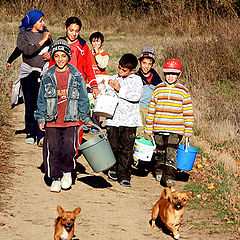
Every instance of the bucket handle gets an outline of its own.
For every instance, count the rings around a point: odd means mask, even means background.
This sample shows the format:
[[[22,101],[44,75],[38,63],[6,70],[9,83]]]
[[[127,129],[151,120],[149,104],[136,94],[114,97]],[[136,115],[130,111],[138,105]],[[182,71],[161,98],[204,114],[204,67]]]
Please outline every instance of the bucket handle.
[[[154,145],[152,146],[156,147],[156,145],[153,135],[150,135],[152,139],[152,141]],[[139,134],[145,131],[143,131],[139,132],[136,136],[137,138]]]
[[[107,136],[99,126],[93,123],[93,126],[97,128],[99,131],[100,129],[101,134],[102,133],[106,138]],[[78,136],[79,136],[80,131],[82,130],[85,125],[83,124],[79,127],[78,132]],[[78,137],[78,140],[78,144],[80,147],[79,139]]]
[[[187,136],[186,139],[186,144],[185,153],[188,153],[189,142],[189,138]]]

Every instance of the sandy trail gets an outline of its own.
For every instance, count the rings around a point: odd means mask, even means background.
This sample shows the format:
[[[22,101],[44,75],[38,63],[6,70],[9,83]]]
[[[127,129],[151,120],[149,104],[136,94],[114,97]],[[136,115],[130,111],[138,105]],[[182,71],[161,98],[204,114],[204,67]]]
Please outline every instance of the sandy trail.
[[[76,181],[71,190],[58,193],[54,193],[50,192],[48,187],[43,180],[44,174],[37,168],[42,163],[42,149],[34,145],[24,143],[25,134],[15,135],[12,145],[14,153],[13,158],[10,159],[13,163],[15,170],[12,176],[12,186],[6,190],[2,200],[5,204],[5,208],[0,214],[0,223],[1,239],[22,240],[52,240],[54,231],[54,220],[57,216],[56,206],[59,204],[66,210],[72,210],[79,206],[83,209],[76,221],[75,233],[76,237],[73,239],[98,240],[106,239],[109,240],[139,240],[174,239],[170,236],[165,234],[159,228],[151,229],[149,222],[151,218],[151,210],[154,203],[159,199],[162,188],[154,179],[150,173],[146,177],[132,176],[132,188],[124,188],[117,183],[111,181],[102,173],[94,173],[89,166],[83,156],[77,160],[86,168],[86,173],[78,173]],[[222,235],[209,235],[207,231],[200,231],[192,224],[197,222],[199,217],[203,217],[206,213],[195,212],[187,208],[184,216],[183,225],[180,229],[181,239],[194,239],[198,240],[215,239],[222,239],[226,240],[234,239],[234,236]],[[14,108],[11,121],[11,125],[14,130],[24,129],[23,115],[24,111],[23,105]],[[177,187],[181,189],[185,183],[177,182]]]

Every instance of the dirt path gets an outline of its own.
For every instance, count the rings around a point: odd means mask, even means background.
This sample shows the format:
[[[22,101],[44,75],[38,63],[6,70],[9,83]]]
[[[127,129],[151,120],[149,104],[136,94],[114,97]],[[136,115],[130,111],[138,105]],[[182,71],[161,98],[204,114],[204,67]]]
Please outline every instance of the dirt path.
[[[157,228],[152,230],[149,224],[152,206],[159,198],[162,188],[153,178],[151,174],[145,177],[132,176],[132,188],[124,188],[115,182],[109,181],[103,173],[94,173],[89,166],[83,157],[77,160],[86,168],[86,173],[78,173],[75,185],[68,191],[63,191],[58,194],[50,192],[48,187],[43,180],[43,175],[37,167],[42,163],[42,148],[24,143],[24,134],[20,135],[15,135],[12,145],[14,156],[10,159],[15,167],[15,171],[12,175],[13,186],[6,190],[5,194],[2,198],[6,206],[3,212],[0,212],[0,225],[1,239],[22,240],[49,240],[53,239],[54,227],[54,220],[57,216],[56,207],[59,203],[65,210],[72,210],[78,206],[83,208],[76,222],[75,234],[77,239],[92,240],[126,240],[152,240],[161,239],[165,240],[172,239],[172,237],[163,233]],[[198,222],[198,218],[202,217],[207,213],[200,213],[187,209],[184,216],[183,225],[180,229],[181,239],[194,239],[198,240],[217,239],[222,239],[226,240],[235,239],[234,236],[224,235],[211,235],[205,230],[200,231],[196,229],[192,222]],[[15,130],[24,128],[23,117],[23,106],[20,106],[13,110],[12,127]],[[178,188],[183,188],[183,183],[177,182]]]

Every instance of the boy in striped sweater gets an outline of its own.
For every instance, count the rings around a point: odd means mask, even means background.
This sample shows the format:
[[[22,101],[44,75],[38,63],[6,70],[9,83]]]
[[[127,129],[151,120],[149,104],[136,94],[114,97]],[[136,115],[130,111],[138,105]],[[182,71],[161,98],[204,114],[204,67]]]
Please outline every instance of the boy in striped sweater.
[[[165,80],[164,82],[159,84],[153,91],[151,101],[149,105],[145,128],[145,137],[149,140],[149,135],[153,135],[156,142],[156,157],[155,170],[156,180],[161,182],[164,186],[175,185],[175,181],[177,168],[176,156],[178,147],[182,137],[189,138],[193,133],[193,123],[194,119],[192,101],[188,89],[177,81],[181,74],[182,66],[178,60],[174,59],[170,59],[164,64],[163,69]]]

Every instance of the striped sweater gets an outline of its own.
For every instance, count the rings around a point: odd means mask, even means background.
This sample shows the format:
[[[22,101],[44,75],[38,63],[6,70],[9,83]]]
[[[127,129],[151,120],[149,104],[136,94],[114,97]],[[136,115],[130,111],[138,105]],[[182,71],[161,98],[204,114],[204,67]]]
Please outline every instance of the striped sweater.
[[[148,108],[148,113],[146,118],[145,133],[150,135],[154,132],[161,132],[176,133],[181,135],[185,135],[185,137],[190,137],[193,133],[193,123],[194,119],[192,101],[188,89],[184,86],[178,82],[174,85],[168,85],[165,81],[156,86],[152,94],[151,101]]]

